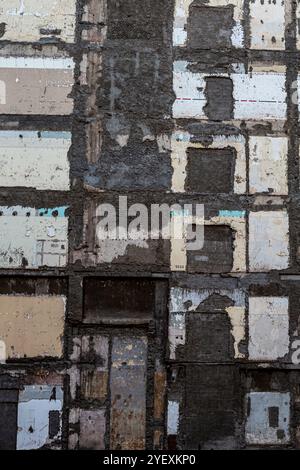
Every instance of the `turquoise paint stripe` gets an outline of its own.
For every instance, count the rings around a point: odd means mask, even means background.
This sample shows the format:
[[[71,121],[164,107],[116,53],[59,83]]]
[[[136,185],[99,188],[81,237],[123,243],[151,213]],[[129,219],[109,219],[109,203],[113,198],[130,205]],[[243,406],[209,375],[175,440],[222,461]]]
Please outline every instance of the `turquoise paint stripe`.
[[[236,211],[226,210],[223,210],[219,211],[219,216],[222,217],[229,217],[244,218],[246,214],[246,211]]]
[[[69,206],[59,206],[61,207],[47,208],[41,208],[37,209],[38,215],[45,217],[52,217],[53,212],[57,212],[57,216],[60,217],[65,217],[65,213]]]
[[[20,136],[27,137],[31,137],[33,138],[38,136],[38,131],[30,131],[20,130],[16,131],[9,130],[7,131],[0,131],[0,138],[8,138],[6,137],[15,138],[20,138]],[[65,131],[40,131],[40,136],[41,138],[50,139],[50,138],[55,139],[60,139],[71,140],[71,136],[72,136],[71,132]]]

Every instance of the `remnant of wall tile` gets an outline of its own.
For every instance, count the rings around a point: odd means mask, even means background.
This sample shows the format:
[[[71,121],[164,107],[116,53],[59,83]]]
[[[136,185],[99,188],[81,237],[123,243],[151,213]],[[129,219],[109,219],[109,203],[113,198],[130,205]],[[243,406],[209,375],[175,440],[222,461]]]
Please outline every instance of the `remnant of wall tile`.
[[[206,145],[194,141],[196,136],[191,135],[187,132],[178,130],[172,134],[172,165],[173,169],[172,188],[173,192],[183,192],[187,190],[192,190],[196,192],[211,192],[215,193],[222,192],[234,192],[240,194],[246,192],[246,161],[245,140],[243,136],[212,136],[212,142]],[[213,160],[213,151],[218,152],[222,155],[222,151],[234,153],[234,161],[227,174],[220,170],[221,157],[219,164],[218,172],[215,172],[210,162],[210,156]],[[194,165],[198,169],[199,175],[197,174],[199,181],[197,185],[189,181],[191,177],[195,172],[188,162],[188,152],[193,150],[195,152],[194,161]],[[205,160],[198,159],[197,151],[199,151],[199,156],[204,155]],[[201,183],[202,180],[205,187]],[[223,184],[227,184],[226,188]]]
[[[247,404],[246,440],[248,444],[265,445],[269,444],[277,445],[290,443],[290,433],[289,429],[290,423],[290,393],[266,392],[251,392],[246,396]]]
[[[80,409],[80,434],[79,443],[80,449],[93,450],[101,450],[105,449],[106,416],[105,409],[100,409],[96,410],[90,409]]]
[[[178,402],[170,400],[168,402],[168,409],[167,428],[168,436],[173,435],[177,436],[176,435],[178,434],[179,426],[179,402]]]
[[[237,69],[234,73],[229,74],[223,73],[197,73],[189,70],[190,63],[186,61],[174,61],[174,67],[173,84],[176,97],[173,107],[173,118],[188,118],[222,120],[231,120],[227,109],[231,98],[234,102],[233,119],[264,120],[285,120],[286,112],[285,66],[270,66],[252,65],[249,74]],[[206,94],[208,83],[213,77],[215,80],[223,78],[231,79],[233,87],[232,99],[228,91],[228,96],[223,96],[223,87],[214,87],[218,93]],[[222,113],[218,107],[221,102],[224,109]],[[213,95],[213,101],[209,103],[209,97]]]
[[[139,450],[144,449],[145,445],[146,407],[146,376],[147,354],[147,339],[144,337],[115,337],[113,340],[112,353],[112,362],[110,379],[111,397],[110,441],[110,449],[116,449]]]
[[[37,209],[30,207],[20,207],[22,206],[10,207],[4,206],[0,208],[0,231],[1,235],[0,242],[0,268],[37,268],[40,266],[53,266],[60,267],[65,266],[67,262],[68,242],[68,217],[65,216],[66,211],[66,207],[48,208]]]
[[[250,73],[234,73],[231,75],[234,85],[234,96],[235,106],[234,115],[235,119],[264,120],[284,120],[286,117],[286,90],[285,86],[286,74],[286,70],[285,66],[265,66],[252,64]]]
[[[34,115],[38,114],[49,115],[68,115],[72,113],[73,109],[73,101],[69,96],[72,90],[74,81],[73,76],[74,63],[72,59],[68,58],[26,57],[0,57],[0,73],[1,81],[4,85],[1,93],[0,106],[0,114],[25,114]]]
[[[31,42],[42,40],[49,38],[53,38],[70,43],[74,42],[75,37],[76,15],[76,0],[2,0],[0,8],[0,22],[5,25],[3,34],[1,36],[1,40]]]
[[[219,255],[225,262],[221,272],[242,272],[246,270],[246,234],[245,211],[233,211],[221,210],[218,215],[204,221],[203,219],[196,220],[196,217],[186,217],[185,222],[191,226],[196,224],[200,226],[204,226],[204,245],[205,243],[205,228],[208,227],[210,228],[211,239],[212,243],[214,239],[213,228],[220,226],[230,228],[234,235],[230,249],[230,254],[232,251],[232,259],[227,256],[227,259],[222,258],[224,255],[223,251]],[[170,260],[171,266],[171,270],[176,271],[207,272],[211,269],[215,272],[212,266],[212,261],[213,250],[209,254],[205,252],[205,245],[199,252],[194,249],[194,252],[201,262],[201,266],[195,268],[195,261],[189,264],[189,250],[187,250],[187,241],[184,237],[180,239],[171,238],[171,256]],[[229,246],[228,242],[224,237],[223,241],[227,248],[227,255]],[[219,262],[218,271],[223,262]],[[223,245],[221,241],[220,246]],[[217,234],[215,238],[217,239]]]
[[[63,402],[63,392],[61,387],[55,385],[51,386],[47,385],[26,385],[19,395],[18,416],[17,450],[23,450],[40,449],[44,447],[50,446],[53,441],[61,439],[61,414]],[[56,419],[56,424],[50,421]],[[57,411],[59,415],[52,413]],[[56,434],[53,432],[56,428]]]
[[[283,50],[285,49],[285,0],[274,2],[262,2],[259,0],[250,0],[249,4],[250,12],[250,29],[251,47],[252,49]]]
[[[268,192],[277,195],[284,195],[288,194],[287,169],[288,138],[284,137],[250,136],[249,141],[250,164],[249,175],[250,193]]]
[[[66,298],[62,296],[30,296],[20,295],[16,296],[8,295],[0,295],[0,337],[6,346],[7,359],[42,357],[52,356],[53,357],[61,357],[63,350],[62,340],[64,329]]]
[[[208,302],[210,298],[214,298],[212,304],[218,309],[216,297],[227,299],[232,301],[225,306],[223,314],[228,315],[228,319],[230,323],[230,334],[233,338],[234,354],[234,358],[242,358],[246,356],[240,349],[240,345],[245,341],[245,294],[241,291],[237,289],[233,290],[219,289],[201,289],[197,290],[193,289],[171,288],[170,304],[169,331],[170,359],[178,359],[178,348],[185,345],[185,349],[199,343],[199,347],[201,351],[201,342],[197,341],[189,341],[190,344],[187,343],[186,320],[188,314],[191,313],[190,320],[192,321],[194,313],[201,311],[206,312],[211,311],[205,307],[205,302]],[[194,360],[198,352],[194,351],[194,353],[189,355],[190,360]],[[223,334],[218,329],[218,335]],[[212,323],[212,327],[218,327]],[[201,319],[205,320],[203,315]],[[212,313],[209,314],[213,318]]]
[[[274,269],[286,269],[289,265],[289,218],[286,210],[280,211],[268,211],[250,212],[249,219],[249,263],[251,271],[257,272],[262,271],[266,271]]]
[[[67,132],[41,132],[23,131],[0,131],[0,186],[7,187],[30,187],[42,190],[69,190],[69,167],[68,154],[71,144],[71,133]]]
[[[228,37],[228,42],[227,46],[242,47],[244,38],[244,33],[241,22],[243,15],[243,0],[209,0],[204,6],[202,3],[192,0],[176,0],[175,7],[173,33],[173,45],[182,47],[187,45],[187,41],[190,35],[198,33],[194,31],[193,26],[196,21],[192,16],[197,16],[197,12],[198,8],[202,13],[204,7],[211,12],[211,18],[207,16],[204,22],[208,24],[211,28],[207,30],[207,34],[211,40],[210,47],[214,47],[216,44],[223,48],[223,44],[217,42],[218,36],[214,36],[214,30],[211,26],[216,23],[216,29],[222,30],[223,26],[224,28],[223,36],[219,33],[221,37]],[[230,6],[233,7],[232,24],[230,23],[228,28],[224,27],[222,22],[219,24],[217,21],[218,17],[217,12],[224,10]],[[201,22],[199,25],[199,30],[206,26]],[[200,41],[198,46],[203,47],[203,45]],[[217,9],[216,13],[213,12]]]
[[[278,360],[288,354],[290,341],[289,336],[289,301],[288,297],[249,297],[249,359],[254,360]]]

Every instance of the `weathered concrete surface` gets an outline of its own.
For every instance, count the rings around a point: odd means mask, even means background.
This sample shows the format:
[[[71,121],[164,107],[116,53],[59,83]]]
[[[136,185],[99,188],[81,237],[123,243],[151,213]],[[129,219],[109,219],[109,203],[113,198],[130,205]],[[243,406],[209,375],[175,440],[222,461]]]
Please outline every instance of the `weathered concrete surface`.
[[[113,341],[112,360],[112,366],[110,382],[112,401],[110,431],[110,449],[131,449],[140,450],[145,447],[146,402],[146,371],[147,349],[147,342],[146,338],[139,338],[117,338]]]

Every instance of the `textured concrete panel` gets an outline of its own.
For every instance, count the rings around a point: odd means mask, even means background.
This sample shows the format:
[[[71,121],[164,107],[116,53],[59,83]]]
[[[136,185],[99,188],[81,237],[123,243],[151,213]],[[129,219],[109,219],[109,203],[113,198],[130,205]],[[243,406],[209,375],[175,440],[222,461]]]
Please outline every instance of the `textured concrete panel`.
[[[290,443],[290,433],[289,429],[290,423],[290,393],[262,392],[252,392],[247,395],[247,407],[246,440],[248,444],[267,445],[265,444],[277,445]]]
[[[52,357],[61,357],[63,352],[63,347],[62,340],[64,329],[66,299],[61,296],[28,296],[22,295],[16,296],[0,295],[0,338],[5,343],[7,358],[11,359],[54,356]]]
[[[4,30],[0,40],[32,42],[50,38],[55,38],[62,41],[69,42],[74,42],[75,37],[76,15],[76,0],[2,0],[0,7],[0,23],[4,24]]]
[[[287,297],[249,297],[249,359],[254,360],[276,360],[283,357],[289,353],[289,301]]]
[[[289,265],[289,220],[288,213],[284,210],[280,211],[256,212],[251,212],[249,216],[249,259],[250,269],[255,272],[272,270],[273,269],[286,269]]]
[[[65,215],[66,208],[62,207],[47,209],[38,209],[22,207],[18,206],[14,207],[5,207],[0,207],[0,268],[37,268],[40,266],[54,266],[61,267],[66,265],[68,248],[68,219]]]
[[[17,446],[17,450],[27,450],[38,449],[49,446],[53,440],[61,438],[61,424],[57,430],[57,434],[50,436],[51,426],[50,421],[53,416],[52,412],[58,412],[60,422],[63,402],[63,392],[61,387],[45,385],[33,385],[27,386],[20,392],[18,410],[18,423]]]
[[[71,144],[71,133],[67,132],[42,132],[20,131],[0,131],[0,186],[7,187],[18,187],[18,186],[35,188],[41,190],[68,190],[70,186],[69,181],[69,167],[68,154]]]
[[[74,64],[72,59],[27,57],[0,57],[0,82],[2,85],[0,93],[0,114],[59,115],[68,115],[72,113],[73,109],[73,101],[69,96],[72,90],[73,84],[73,74]]]
[[[110,379],[111,395],[110,445],[110,449],[127,450],[139,450],[144,449],[145,445],[146,419],[146,375],[147,353],[147,339],[143,337],[139,338],[138,337],[122,338],[115,337],[113,340],[112,353],[112,362]]]

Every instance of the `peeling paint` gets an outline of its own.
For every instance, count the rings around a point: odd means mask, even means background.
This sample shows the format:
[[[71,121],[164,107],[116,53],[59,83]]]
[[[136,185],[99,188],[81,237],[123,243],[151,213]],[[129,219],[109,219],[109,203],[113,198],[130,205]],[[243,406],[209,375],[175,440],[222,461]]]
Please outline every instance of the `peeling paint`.
[[[52,439],[59,439],[61,434],[61,428],[60,424],[57,434],[51,438],[49,435],[49,425],[50,413],[56,411],[59,413],[59,420],[60,422],[63,402],[63,393],[61,387],[45,385],[34,385],[30,386],[25,386],[23,391],[21,391],[19,399],[18,412],[17,450],[26,450],[39,449],[50,444]]]

